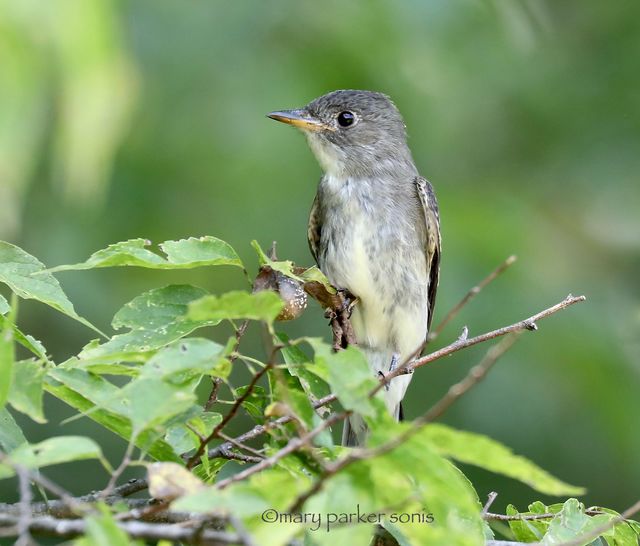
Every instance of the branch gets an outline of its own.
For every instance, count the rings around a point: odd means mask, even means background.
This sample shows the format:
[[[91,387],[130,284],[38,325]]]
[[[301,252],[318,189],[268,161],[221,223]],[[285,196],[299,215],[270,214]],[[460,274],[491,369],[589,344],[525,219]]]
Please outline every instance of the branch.
[[[481,290],[493,281],[511,266],[517,260],[517,256],[511,255],[486,277],[475,286],[470,289],[465,295],[447,314],[433,330],[429,332],[428,339],[429,342],[435,339],[442,331],[446,325],[454,319],[466,304],[467,304],[481,292]]]
[[[237,534],[208,529],[204,529],[200,526],[192,527],[187,527],[182,523],[169,524],[134,521],[117,521],[116,525],[132,538],[154,541],[161,540],[208,546],[217,546],[240,545],[244,543]],[[33,534],[66,538],[72,538],[85,534],[87,527],[85,520],[72,520],[58,519],[46,516],[32,518],[28,523],[28,530]],[[17,536],[17,518],[0,513],[0,536]]]
[[[515,323],[471,338],[467,337],[464,332],[456,341],[440,349],[397,368],[392,372],[386,375],[382,381],[383,385],[389,382],[391,379],[400,375],[412,373],[416,369],[434,361],[471,346],[512,333],[527,330],[534,331],[538,329],[537,322],[546,318],[572,305],[586,300],[586,296],[574,296],[569,294],[565,299],[555,305],[535,314],[528,318]]]
[[[586,296],[575,296],[569,295],[562,301],[555,305],[516,323],[472,338],[463,335],[453,343],[423,357],[398,368],[381,379],[381,384],[375,389],[376,393],[395,376],[410,373],[417,368],[471,346],[514,332],[537,329],[537,322],[554,314],[572,305],[586,300]],[[287,423],[293,419],[289,416],[284,416],[272,421],[268,422],[263,425],[256,425],[250,430],[236,437],[236,442],[244,442],[260,436],[271,429]],[[313,405],[315,409],[325,406],[337,400],[336,394],[330,394],[316,401]],[[227,442],[208,451],[208,458],[220,457],[223,450],[233,447]]]

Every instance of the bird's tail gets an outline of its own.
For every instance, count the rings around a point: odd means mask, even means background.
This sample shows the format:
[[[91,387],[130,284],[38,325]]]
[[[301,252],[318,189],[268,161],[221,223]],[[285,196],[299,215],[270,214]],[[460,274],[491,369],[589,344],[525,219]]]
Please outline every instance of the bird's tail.
[[[352,414],[344,423],[342,439],[342,445],[349,447],[364,446],[368,432],[368,428],[363,418],[358,414]],[[402,404],[398,403],[394,412],[393,413],[394,418],[398,421],[403,421],[403,413]]]

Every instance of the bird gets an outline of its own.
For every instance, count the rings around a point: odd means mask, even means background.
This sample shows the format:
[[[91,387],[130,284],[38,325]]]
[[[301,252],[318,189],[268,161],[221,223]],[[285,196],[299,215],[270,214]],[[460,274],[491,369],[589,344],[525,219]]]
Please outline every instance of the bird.
[[[352,312],[351,320],[358,346],[363,350],[373,375],[383,376],[420,355],[424,348],[431,323],[439,280],[441,245],[439,208],[433,187],[428,180],[419,174],[408,145],[405,123],[398,109],[388,96],[380,92],[361,90],[337,90],[316,98],[302,108],[270,112],[267,117],[302,130],[323,172],[311,209],[307,236],[310,250],[320,269],[334,286],[357,300]],[[383,390],[386,407],[395,420],[403,419],[401,403],[411,379],[411,374],[400,374],[390,380]],[[366,442],[368,428],[361,415],[352,414],[345,423],[341,444],[348,446],[363,446]]]

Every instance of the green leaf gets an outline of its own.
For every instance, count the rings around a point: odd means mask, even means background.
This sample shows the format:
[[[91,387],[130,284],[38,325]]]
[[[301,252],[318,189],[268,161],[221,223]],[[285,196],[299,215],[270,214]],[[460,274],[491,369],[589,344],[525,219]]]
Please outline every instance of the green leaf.
[[[0,448],[6,452],[11,452],[19,446],[27,442],[27,441],[22,431],[6,408],[0,408]]]
[[[10,310],[10,306],[8,302],[5,297],[1,294],[0,295],[0,315],[4,315],[8,313]]]
[[[345,409],[355,411],[362,415],[372,417],[377,414],[376,408],[369,394],[378,384],[369,367],[366,357],[358,348],[351,346],[344,350],[335,353],[327,343],[315,338],[308,338],[308,343],[314,348],[316,365],[321,368],[325,367],[328,371],[328,381],[332,389]],[[315,367],[310,367],[309,371],[317,372]]]
[[[10,319],[2,319],[2,329],[0,329],[0,408],[3,408],[8,398],[13,376],[14,370],[15,350],[13,340],[13,326]]]
[[[524,542],[539,542],[546,532],[550,520],[539,519],[533,520],[520,519],[516,520],[509,520],[508,524],[516,540]],[[532,511],[520,514],[516,508],[511,504],[507,506],[506,514],[510,516],[519,515],[532,515],[537,513],[541,514],[546,513],[546,510],[538,511]]]
[[[229,265],[242,267],[242,263],[234,249],[224,241],[211,236],[173,241],[166,241],[159,245],[165,256],[157,254],[145,247],[152,245],[150,241],[143,239],[134,239],[109,245],[106,249],[100,250],[91,255],[85,262],[69,265],[63,265],[50,269],[50,271],[80,270],[109,267],[124,266],[133,266],[157,269],[186,269],[204,266]]]
[[[306,282],[317,282],[323,285],[324,287],[329,293],[333,294],[337,293],[335,287],[330,283],[328,279],[317,266],[312,266],[304,271],[299,277]]]
[[[259,262],[261,266],[268,265],[274,270],[299,281],[304,281],[304,279],[294,273],[294,266],[293,262],[288,260],[284,261],[272,261],[264,252],[257,241],[253,239],[251,245],[257,253]]]
[[[225,358],[232,346],[223,346],[207,339],[199,338],[190,338],[181,340],[159,351],[143,365],[140,371],[140,378],[157,377],[178,384],[206,374],[218,377],[226,378],[230,371],[230,364]]]
[[[563,543],[577,538],[582,535],[590,535],[597,527],[597,523],[591,518],[584,513],[584,506],[578,501],[572,498],[566,501],[563,506],[561,511],[556,515],[550,523],[547,532],[542,541],[542,545],[547,546],[551,546]],[[591,543],[594,537],[589,536],[589,538],[580,542],[580,546],[585,546]]]
[[[327,382],[319,377],[316,373],[312,373],[309,368],[317,365],[307,356],[298,345],[290,345],[288,336],[281,332],[277,332],[276,342],[285,345],[281,350],[288,372],[293,376],[298,378],[302,387],[309,397],[313,399],[319,399],[330,394],[331,391]]]
[[[166,441],[172,446],[177,455],[188,452],[199,447],[200,441],[198,437],[206,437],[212,432],[213,428],[222,421],[222,415],[218,413],[204,412],[202,414],[190,419],[187,424],[178,424],[169,428],[165,436]],[[198,434],[196,436],[195,430]]]
[[[14,341],[20,344],[39,358],[48,362],[48,358],[46,354],[46,350],[42,343],[30,335],[23,333],[17,326],[13,325],[13,335]],[[7,325],[11,325],[11,322],[8,317],[0,315],[0,331]]]
[[[109,466],[103,456],[100,447],[90,438],[79,436],[61,436],[45,440],[36,444],[22,444],[8,454],[9,461],[23,466],[30,469],[35,469],[52,465],[74,461],[90,459],[98,459],[108,470]],[[6,478],[14,475],[14,471],[10,465],[0,463],[0,478]]]
[[[486,436],[469,432],[456,430],[441,424],[432,424],[427,427],[427,435],[430,439],[434,448],[441,454],[467,464],[471,464],[485,469],[520,481],[542,493],[552,495],[577,495],[584,494],[584,488],[570,485],[554,477],[534,463],[523,457],[514,454],[509,448]]]
[[[105,335],[85,319],[77,314],[72,304],[68,299],[57,280],[50,273],[45,270],[45,266],[37,259],[18,247],[0,240],[0,281],[8,285],[15,294],[25,299],[34,299],[52,307],[57,310],[78,321],[102,335]]]
[[[24,360],[16,363],[14,367],[14,373],[12,386],[9,395],[9,401],[15,409],[24,413],[40,424],[46,422],[43,411],[43,380],[46,370],[41,363],[31,360]]]
[[[225,319],[247,319],[263,321],[272,323],[280,312],[284,304],[279,295],[271,291],[262,291],[255,293],[240,291],[232,291],[219,296],[207,295],[189,304],[186,319],[194,321],[202,321],[206,320],[219,322]]]
[[[483,524],[480,515],[480,505],[473,489],[464,475],[447,460],[434,452],[422,428],[391,451],[377,457],[358,461],[348,466],[325,482],[321,491],[309,499],[302,508],[304,512],[327,514],[381,514],[381,522],[403,545],[456,546],[480,546],[484,544]],[[406,432],[410,425],[389,422],[389,426],[372,429],[369,440],[370,446],[379,446]],[[362,517],[368,523],[357,525],[366,529],[371,533],[372,522]],[[315,533],[312,539],[317,540]]]
[[[157,378],[140,378],[128,384],[122,391],[122,395],[129,400],[131,408],[130,418],[133,426],[133,436],[135,437],[144,430],[166,423],[172,418],[189,410],[196,401],[195,395],[183,388],[170,385]]]
[[[73,389],[64,383],[65,376],[59,377],[62,381],[50,377],[54,371],[58,374],[61,370],[57,368],[50,371],[44,384],[45,390],[104,427],[126,440],[130,440],[132,433],[131,421],[125,416],[98,407],[84,395],[91,396],[96,396],[96,379],[102,383],[102,391],[100,395],[104,402],[108,404],[105,384],[110,386],[115,399],[112,403],[121,405],[122,401],[115,387],[103,379],[81,370],[75,370],[65,377],[73,385]],[[146,431],[135,437],[135,445],[157,460],[182,462],[167,443],[160,439],[154,431]],[[129,410],[124,406],[116,406],[123,407],[127,415]]]
[[[217,324],[220,320],[205,320],[197,321],[184,319],[189,303],[202,297],[208,293],[204,290],[190,285],[170,285],[165,287],[151,290],[142,294],[123,306],[115,315],[112,324],[115,329],[130,328],[129,332],[113,336],[110,340],[100,345],[90,344],[79,355],[80,359],[88,360],[108,358],[114,360],[130,358],[140,358],[140,354],[157,349],[175,341],[202,327]]]

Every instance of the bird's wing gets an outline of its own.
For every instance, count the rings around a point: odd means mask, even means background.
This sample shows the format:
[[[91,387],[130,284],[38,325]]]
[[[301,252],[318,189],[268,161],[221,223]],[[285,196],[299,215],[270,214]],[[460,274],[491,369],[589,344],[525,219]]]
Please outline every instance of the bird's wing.
[[[318,252],[321,235],[321,228],[322,226],[319,201],[318,195],[316,195],[311,208],[309,219],[307,237],[308,235],[308,242],[311,253],[317,264],[318,261]]]
[[[441,249],[440,222],[438,205],[433,188],[429,181],[422,177],[416,177],[415,181],[417,190],[422,206],[426,229],[425,252],[426,261],[429,279],[428,296],[428,329],[430,330],[438,285]]]

